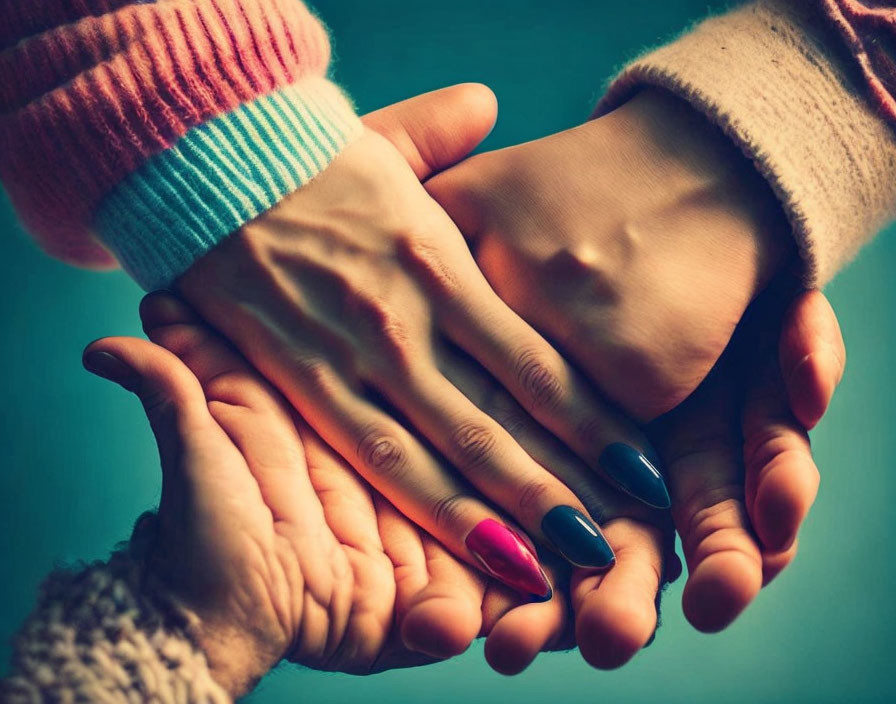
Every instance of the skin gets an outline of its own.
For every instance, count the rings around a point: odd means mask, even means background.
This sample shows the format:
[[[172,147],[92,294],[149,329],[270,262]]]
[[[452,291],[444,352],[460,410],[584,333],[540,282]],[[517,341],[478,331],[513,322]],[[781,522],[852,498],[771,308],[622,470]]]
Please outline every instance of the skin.
[[[147,569],[199,617],[200,645],[207,654],[213,675],[234,697],[247,693],[258,679],[283,658],[318,669],[362,674],[427,663],[462,652],[476,636],[498,627],[513,634],[535,619],[543,625],[514,656],[531,659],[539,650],[560,640],[565,608],[563,598],[524,607],[528,612],[504,623],[520,604],[517,596],[463,564],[376,493],[294,414],[286,402],[222,339],[205,327],[190,309],[166,293],[148,297],[140,311],[151,342],[130,338],[108,338],[93,344],[85,351],[85,365],[139,395],[158,442],[163,471],[163,489],[158,515],[158,531]]]
[[[541,650],[578,644],[587,661],[600,668],[616,667],[630,659],[655,629],[659,554],[633,519],[611,517],[605,527],[617,550],[618,565],[607,574],[578,570],[571,576],[569,596],[560,590],[550,602],[521,604],[517,596],[462,564],[370,488],[292,412],[285,400],[222,339],[209,330],[188,307],[167,294],[153,294],[140,310],[151,342],[129,338],[106,338],[87,347],[85,365],[139,395],[158,441],[163,467],[163,491],[158,516],[159,529],[147,569],[198,616],[197,631],[215,677],[234,697],[248,692],[259,678],[284,657],[318,669],[363,673],[422,664],[461,653],[477,634],[486,635],[485,655],[494,669],[509,675],[523,670]],[[775,525],[788,501],[812,502],[808,492],[793,491],[800,466],[815,471],[804,433],[788,411],[787,392],[775,365],[776,345],[766,346],[742,409],[745,445],[768,450],[746,455],[750,503],[764,500],[775,508],[763,525]],[[662,447],[684,463],[699,457],[698,466],[737,470],[738,460],[726,433],[736,432],[739,419],[731,383],[738,375],[713,377],[687,404],[654,427]],[[755,551],[743,525],[730,525],[714,510],[698,525],[707,543],[693,563],[684,601],[701,600],[700,585],[736,576],[737,562],[752,563]],[[825,337],[835,320],[821,293],[801,294],[787,316],[804,335],[782,337],[781,354],[785,358],[801,347],[821,356],[838,340]],[[822,392],[837,380],[822,373],[817,388],[789,387],[791,395],[801,395],[805,408],[822,413],[827,402]],[[759,549],[764,577],[769,581],[793,556],[792,546],[777,550]],[[715,426],[721,404],[734,412]]]
[[[273,384],[322,439],[406,515],[470,565],[479,565],[464,543],[466,536],[484,519],[504,520],[495,508],[507,512],[536,542],[542,538],[541,521],[547,512],[560,505],[588,511],[576,493],[530,456],[501,423],[464,394],[465,374],[459,370],[470,358],[478,364],[477,379],[490,373],[529,414],[577,452],[592,493],[604,490],[597,460],[607,445],[618,440],[645,450],[650,446],[642,431],[604,403],[561,356],[497,296],[479,270],[459,230],[421,185],[421,178],[398,148],[408,143],[407,131],[397,144],[369,127],[363,137],[347,147],[324,173],[216,247],[177,282],[177,291]],[[418,104],[406,124],[420,127],[422,114],[435,122],[427,134],[443,139],[438,168],[464,157],[490,131],[494,115],[472,114],[463,100],[443,111],[444,100],[430,98],[426,114]],[[547,400],[538,374],[547,364],[556,381]]]
[[[465,233],[482,271],[503,300],[575,362],[597,389],[642,422],[662,416],[652,432],[663,457],[675,524],[681,536],[689,572],[684,611],[697,628],[710,632],[727,626],[755,596],[761,585],[793,558],[797,531],[817,491],[818,477],[804,432],[819,420],[841,375],[845,356],[835,317],[820,294],[799,295],[779,287],[761,305],[755,300],[787,262],[792,242],[773,193],[725,136],[684,103],[660,91],[645,91],[615,112],[577,128],[530,143],[472,157],[429,180],[426,187]],[[767,345],[764,371],[751,368],[758,360],[719,359],[750,308],[750,334],[742,334],[740,346],[755,351],[758,337],[781,339],[780,363]],[[741,381],[745,376],[755,383],[746,389]],[[782,328],[781,316],[792,305]]]
[[[166,470],[161,516],[167,511],[176,537],[160,541],[158,565],[173,587],[193,601],[208,634],[205,643],[217,677],[233,692],[244,690],[283,654],[319,667],[363,671],[419,663],[419,650],[440,658],[461,651],[477,632],[487,633],[486,657],[496,670],[510,674],[525,668],[540,649],[578,644],[584,658],[597,667],[619,667],[647,642],[656,627],[656,596],[669,536],[642,505],[613,505],[611,492],[598,492],[587,499],[617,553],[617,566],[607,574],[576,570],[569,578],[570,615],[561,589],[550,603],[522,605],[499,585],[486,583],[407,521],[348,471],[305,425],[291,426],[295,419],[284,402],[228,345],[209,332],[183,304],[157,295],[143,307],[149,336],[181,355],[183,362],[149,343],[121,338],[95,342],[88,352],[106,352],[119,362],[96,370],[140,393],[157,433]],[[805,426],[822,415],[841,376],[845,357],[836,319],[821,293],[810,292],[798,295],[784,318],[782,335],[764,325],[761,351],[711,377],[694,399],[650,429],[674,465],[687,464],[725,480],[746,465],[747,480],[742,510],[694,513],[701,541],[684,540],[691,573],[688,585],[693,603],[738,584],[759,569],[768,581],[794,556],[794,545],[787,542],[813,499],[817,475],[802,426],[789,411],[791,406]],[[450,140],[420,115],[432,114],[433,99],[461,107],[450,124],[470,124],[469,114],[483,114],[493,102],[480,86],[459,86],[370,116],[369,122],[400,146],[420,177],[449,161],[443,149]],[[329,599],[334,565],[303,555],[301,533],[274,519],[275,509],[290,512],[299,495],[269,507],[268,479],[293,485],[324,519],[314,534],[335,546],[326,555],[352,567],[353,580],[340,599]],[[482,387],[474,401],[504,419],[518,442],[558,467],[569,462],[571,482],[580,459],[545,433],[497,383]],[[248,544],[287,543],[263,564],[287,563],[276,571],[244,565],[254,555],[224,539],[235,524],[254,536]],[[696,625],[710,631],[747,603],[758,587],[748,578],[739,603],[722,602],[721,614]],[[713,426],[724,450],[713,463],[706,458],[707,434],[694,433],[716,417],[726,421]],[[204,568],[170,575],[163,566],[187,564],[176,551],[186,545]],[[297,486],[295,468],[300,468],[303,444],[311,488]],[[753,449],[742,461],[729,438],[739,433]],[[320,598],[331,610],[315,608],[316,620],[293,618]],[[272,457],[272,428],[283,428],[284,447]],[[735,382],[752,368],[756,375],[747,395]],[[207,575],[216,575],[216,597],[208,600]],[[330,504],[333,496],[356,497],[341,509]],[[233,486],[223,482],[220,467],[233,467]],[[359,526],[357,516],[370,516],[372,506],[380,548],[371,521]],[[757,544],[748,532],[747,511],[762,542]],[[672,579],[681,568],[671,558],[665,568]],[[742,345],[753,353],[759,343],[748,335]],[[394,609],[396,617],[391,630],[382,615]],[[302,585],[320,585],[307,600]],[[357,624],[354,614],[381,614]],[[562,571],[550,571],[557,585],[564,579]],[[275,575],[293,575],[293,580],[265,580]],[[339,493],[328,490],[330,480],[339,482]],[[247,575],[266,577],[244,584]],[[745,554],[731,564],[730,553]],[[261,452],[256,462],[248,448]],[[233,653],[248,654],[243,663]]]

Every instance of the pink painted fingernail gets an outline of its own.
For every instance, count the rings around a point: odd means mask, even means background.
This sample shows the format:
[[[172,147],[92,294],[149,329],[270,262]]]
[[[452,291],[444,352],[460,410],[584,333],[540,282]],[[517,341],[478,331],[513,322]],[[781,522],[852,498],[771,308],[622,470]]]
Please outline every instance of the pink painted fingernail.
[[[549,601],[552,596],[552,588],[534,553],[517,533],[501,523],[492,519],[484,519],[468,535],[465,542],[470,551],[488,573],[505,584],[516,590],[531,595],[535,601]]]

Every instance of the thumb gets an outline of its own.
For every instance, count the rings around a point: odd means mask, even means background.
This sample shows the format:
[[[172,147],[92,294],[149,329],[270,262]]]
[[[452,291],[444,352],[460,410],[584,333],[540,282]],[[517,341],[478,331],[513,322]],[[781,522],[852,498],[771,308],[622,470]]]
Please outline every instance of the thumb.
[[[463,159],[485,139],[491,131],[497,118],[497,101],[491,90],[482,84],[468,83],[457,85],[417,96],[370,113],[362,118],[365,125],[388,139],[403,155],[421,181]]]
[[[182,452],[184,436],[195,437],[196,431],[211,427],[214,423],[208,411],[201,385],[193,374],[175,355],[149,341],[126,337],[111,337],[92,342],[84,351],[82,360],[85,370],[116,383],[140,398],[158,444],[163,468],[171,467]]]
[[[798,420],[808,429],[814,427],[824,414],[836,388],[843,376],[846,354],[844,343],[836,315],[824,295],[816,290],[801,293],[792,304],[785,317],[780,339],[779,350],[780,366],[791,408]]]

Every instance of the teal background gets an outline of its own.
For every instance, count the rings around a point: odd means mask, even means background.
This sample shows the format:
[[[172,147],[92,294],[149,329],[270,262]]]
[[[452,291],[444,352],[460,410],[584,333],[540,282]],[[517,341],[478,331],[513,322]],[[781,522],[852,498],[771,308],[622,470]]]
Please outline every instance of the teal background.
[[[820,497],[803,531],[801,552],[793,567],[762,593],[750,610],[724,634],[703,637],[688,626],[680,613],[681,583],[666,594],[664,624],[656,643],[619,672],[591,671],[576,653],[544,655],[522,676],[508,680],[488,671],[478,644],[455,661],[423,669],[395,672],[364,679],[281,666],[249,699],[256,704],[282,702],[591,702],[861,702],[892,701],[896,615],[893,597],[896,476],[890,463],[894,450],[893,351],[896,347],[892,262],[896,261],[896,237],[882,235],[827,291],[841,319],[850,357],[847,374],[827,417],[812,436],[823,479]],[[160,478],[154,445],[136,400],[80,370],[80,349],[93,338],[110,334],[140,334],[136,310],[141,293],[124,275],[80,272],[42,256],[24,235],[4,201],[0,208],[0,453],[0,660],[9,658],[8,640],[30,608],[40,579],[58,561],[100,557],[128,533],[135,516],[158,501]],[[431,2],[412,0],[319,0],[315,5],[334,33],[337,57],[335,73],[365,111],[414,94],[461,81],[484,81],[498,93],[502,117],[485,147],[495,148],[570,127],[586,117],[606,78],[627,57],[683,27],[720,3],[644,0],[514,0]]]

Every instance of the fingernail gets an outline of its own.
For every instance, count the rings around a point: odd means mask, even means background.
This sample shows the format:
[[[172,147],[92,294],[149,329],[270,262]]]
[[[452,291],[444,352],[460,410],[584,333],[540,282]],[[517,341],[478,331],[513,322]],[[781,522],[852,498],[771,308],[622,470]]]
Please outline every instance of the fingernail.
[[[486,572],[517,591],[531,595],[534,601],[549,601],[552,596],[552,588],[534,553],[516,533],[506,526],[492,519],[484,519],[468,535],[465,541],[467,547]]]
[[[90,372],[120,385],[126,389],[133,392],[137,388],[138,377],[134,370],[116,357],[106,352],[96,351],[89,351],[83,355],[83,365]]]
[[[571,506],[557,506],[549,511],[544,517],[541,524],[542,530],[563,557],[575,566],[591,568],[606,568],[612,565],[615,560],[615,554],[601,532],[587,516]]]
[[[671,505],[670,497],[662,475],[655,465],[636,449],[624,443],[613,443],[604,450],[599,460],[601,466],[623,489],[634,497],[651,506],[667,510]]]

